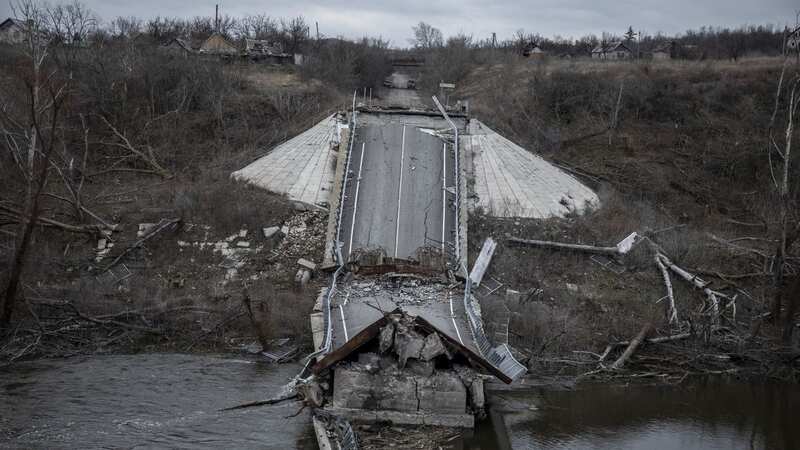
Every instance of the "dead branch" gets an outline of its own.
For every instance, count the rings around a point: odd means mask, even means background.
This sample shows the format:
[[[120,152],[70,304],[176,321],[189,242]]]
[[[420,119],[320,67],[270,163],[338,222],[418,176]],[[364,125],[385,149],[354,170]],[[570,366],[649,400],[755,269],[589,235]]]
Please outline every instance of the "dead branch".
[[[126,249],[100,272],[104,273],[115,266],[121,259],[136,248],[140,246],[145,242],[169,227],[180,222],[181,218],[176,218],[172,219],[162,219],[153,229],[140,239]]]
[[[668,307],[668,323],[672,324],[678,320],[678,315],[672,286],[668,270],[661,260],[657,252],[654,259],[661,272],[667,291]]]
[[[673,272],[697,288],[702,290],[706,294],[707,298],[713,325],[716,326],[719,324],[719,317],[720,313],[719,302],[720,299],[727,299],[729,304],[725,307],[732,307],[735,315],[735,296],[731,297],[723,293],[713,290],[708,287],[710,283],[706,282],[698,276],[687,271],[671,262],[668,257],[662,253],[658,253],[657,256],[661,262]]]
[[[586,245],[562,243],[552,241],[530,240],[512,237],[507,239],[508,242],[538,247],[554,249],[563,249],[584,252],[616,256],[621,254],[617,247],[602,247]]]
[[[97,318],[89,316],[81,312],[75,305],[70,302],[65,302],[64,305],[70,307],[79,318],[85,321],[100,325],[108,326],[112,326],[130,329],[131,330],[140,331],[153,334],[163,334],[159,330],[152,328],[129,324],[113,320],[101,320]]]
[[[733,243],[733,241],[727,241],[711,233],[707,233],[707,236],[714,241],[730,249],[735,252],[746,253],[751,253],[759,256],[765,259],[769,259],[771,257],[762,251]]]
[[[106,145],[115,146],[126,150],[135,155],[140,159],[151,167],[153,171],[165,178],[171,178],[171,173],[159,164],[155,157],[151,149],[146,153],[133,146],[129,139],[108,121],[105,117],[101,115],[100,118],[121,142],[113,143],[106,143]]]
[[[631,342],[621,356],[612,364],[611,369],[617,370],[622,368],[627,360],[633,355],[652,328],[652,324],[648,321],[642,328],[635,338]]]
[[[86,233],[93,234],[102,231],[102,227],[95,225],[82,225],[80,226],[72,225],[44,217],[37,217],[35,222],[39,225],[42,225],[59,228],[69,232],[80,233]],[[22,217],[22,212],[19,210],[10,206],[4,205],[0,202],[0,211],[4,211],[17,221],[20,221]]]
[[[687,332],[673,335],[646,339],[645,342],[649,344],[655,344],[679,340],[686,339],[692,336],[692,333]],[[624,346],[630,345],[630,341],[623,341],[608,345],[599,357],[598,362],[602,363],[610,354],[615,349]]]
[[[290,393],[265,400],[257,401],[250,402],[231,407],[221,409],[218,411],[228,411],[248,408],[260,406],[271,405],[280,403],[289,400],[296,399],[298,395],[296,391],[290,391]]]

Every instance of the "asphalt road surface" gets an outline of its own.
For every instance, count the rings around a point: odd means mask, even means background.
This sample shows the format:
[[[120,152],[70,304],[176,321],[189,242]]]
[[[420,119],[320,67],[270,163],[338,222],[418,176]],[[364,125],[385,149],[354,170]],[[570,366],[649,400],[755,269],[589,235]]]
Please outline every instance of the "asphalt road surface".
[[[447,123],[441,118],[407,115],[364,113],[358,115],[356,133],[347,180],[340,239],[345,244],[341,251],[347,261],[359,249],[384,249],[386,256],[409,260],[417,260],[417,250],[423,247],[437,247],[449,253],[454,244],[455,231],[454,180],[454,158],[452,146],[440,137],[433,135],[433,130],[448,129]]]

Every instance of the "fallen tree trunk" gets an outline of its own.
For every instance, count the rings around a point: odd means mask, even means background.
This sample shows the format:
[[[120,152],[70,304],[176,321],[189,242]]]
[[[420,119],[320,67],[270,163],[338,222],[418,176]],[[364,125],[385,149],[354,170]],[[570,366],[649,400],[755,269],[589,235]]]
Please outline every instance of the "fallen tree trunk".
[[[163,219],[146,235],[129,247],[114,259],[109,265],[105,267],[101,273],[105,273],[112,268],[125,256],[134,249],[139,247],[146,241],[159,233],[169,227],[180,222],[181,218],[177,218],[173,219]]]
[[[657,255],[658,260],[660,261],[673,272],[705,293],[708,299],[712,317],[712,324],[716,326],[719,322],[719,317],[720,313],[719,302],[720,298],[729,299],[732,303],[735,299],[735,297],[732,298],[725,294],[708,288],[709,283],[697,276],[687,271],[671,262],[668,257],[661,253]],[[735,303],[733,303],[734,307],[734,317],[735,315]]]
[[[674,335],[651,338],[645,340],[646,343],[653,344],[668,342],[690,338],[692,334],[688,332]],[[609,344],[605,349],[598,362],[603,362],[614,349],[622,346],[626,346],[630,345],[630,341],[624,341],[616,343]]]
[[[661,260],[658,253],[655,257],[656,263],[660,270],[666,287],[667,293],[666,297],[669,301],[667,314],[668,318],[668,323],[672,323],[678,321],[678,315],[672,286],[668,270]]]
[[[635,338],[631,342],[621,356],[612,364],[611,368],[615,370],[622,368],[628,359],[633,355],[652,328],[652,324],[648,321],[642,328]]]
[[[578,244],[563,243],[551,241],[531,240],[511,237],[507,239],[508,242],[545,248],[558,249],[563,249],[577,251],[615,256],[622,254],[617,247],[602,247]]]
[[[36,224],[58,228],[71,232],[78,233],[84,233],[93,234],[103,230],[103,226],[95,225],[72,225],[44,217],[36,217]],[[20,221],[22,220],[22,211],[12,207],[0,204],[0,211],[5,211],[13,220]]]

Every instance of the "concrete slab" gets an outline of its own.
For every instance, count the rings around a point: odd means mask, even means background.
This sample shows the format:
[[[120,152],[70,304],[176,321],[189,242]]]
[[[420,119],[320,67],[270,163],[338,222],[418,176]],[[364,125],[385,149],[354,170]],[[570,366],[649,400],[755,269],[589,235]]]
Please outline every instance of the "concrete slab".
[[[327,208],[336,168],[336,149],[331,146],[331,141],[338,141],[337,122],[335,116],[331,115],[301,134],[277,146],[267,154],[244,168],[232,173],[232,178],[253,184],[277,193],[286,194],[290,199],[315,208]]]
[[[586,209],[587,205],[599,206],[599,199],[595,193],[575,178],[538,156],[517,145],[489,128],[477,119],[471,119],[469,125],[469,134],[461,137],[461,144],[468,157],[468,172],[474,181],[472,194],[477,196],[477,202],[470,206],[474,208],[481,207],[486,214],[497,217],[513,217],[536,218],[562,217],[573,211],[580,213]]]
[[[448,124],[442,119],[433,117],[383,114],[360,114],[346,188],[340,239],[345,243],[342,252],[346,260],[358,249],[383,249],[388,256],[403,259],[416,259],[418,249],[425,247],[452,247],[455,234],[455,218],[446,188],[454,185],[452,169],[455,163],[452,152],[442,139],[433,135],[425,130],[446,129]]]

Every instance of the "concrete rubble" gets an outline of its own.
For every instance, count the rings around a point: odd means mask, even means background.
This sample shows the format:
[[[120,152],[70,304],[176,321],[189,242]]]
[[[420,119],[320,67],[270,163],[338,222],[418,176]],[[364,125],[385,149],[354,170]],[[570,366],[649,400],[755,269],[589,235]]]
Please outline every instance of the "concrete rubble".
[[[472,428],[475,414],[482,414],[485,407],[482,379],[469,368],[453,363],[451,355],[441,338],[436,332],[427,333],[414,327],[412,319],[404,315],[395,315],[381,330],[375,343],[353,360],[342,361],[333,368],[333,389],[331,403],[325,410],[357,422],[389,421],[396,424],[430,425]]]

